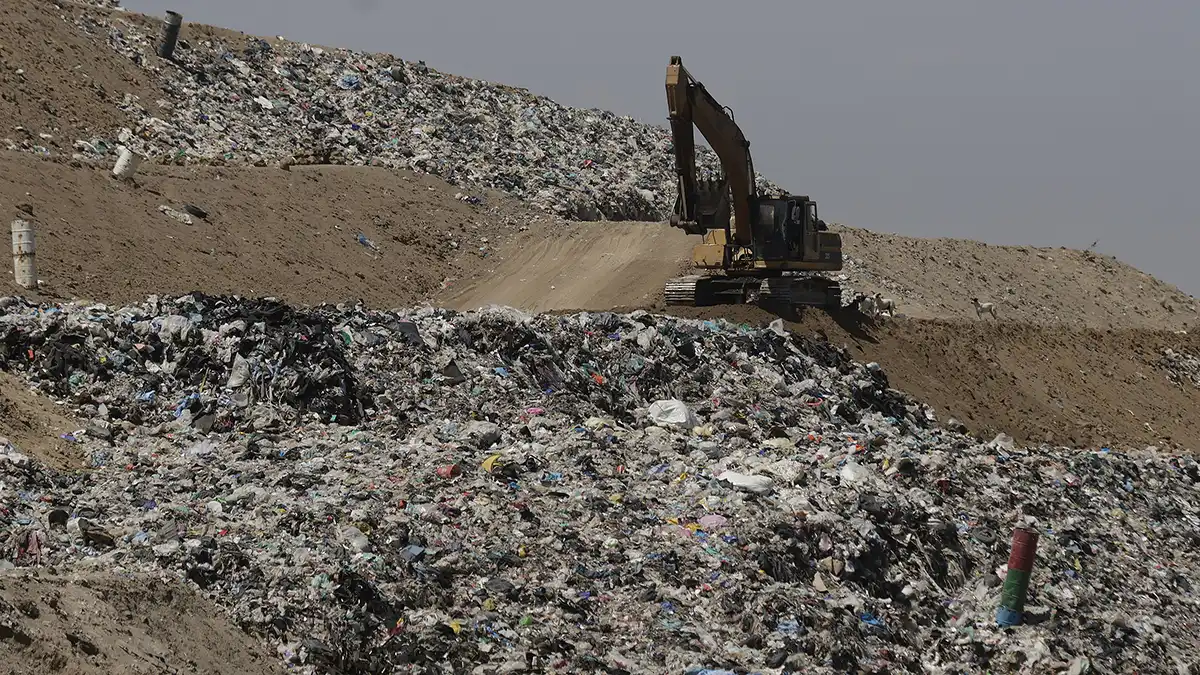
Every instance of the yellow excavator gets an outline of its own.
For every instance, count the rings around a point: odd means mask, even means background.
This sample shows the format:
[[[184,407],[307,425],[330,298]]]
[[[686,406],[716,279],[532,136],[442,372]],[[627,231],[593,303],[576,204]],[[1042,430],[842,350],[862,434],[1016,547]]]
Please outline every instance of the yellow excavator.
[[[757,303],[774,311],[790,312],[802,305],[839,309],[841,305],[841,286],[819,273],[842,270],[841,238],[819,219],[815,203],[808,196],[759,194],[747,139],[733,118],[732,111],[721,105],[684,67],[680,56],[671,56],[667,70],[666,89],[679,187],[670,224],[692,234],[703,235],[702,242],[693,248],[692,264],[700,273],[672,279],[664,286],[667,305],[701,306],[723,304]],[[716,178],[699,178],[696,164],[694,128],[698,128],[720,160],[721,172]]]

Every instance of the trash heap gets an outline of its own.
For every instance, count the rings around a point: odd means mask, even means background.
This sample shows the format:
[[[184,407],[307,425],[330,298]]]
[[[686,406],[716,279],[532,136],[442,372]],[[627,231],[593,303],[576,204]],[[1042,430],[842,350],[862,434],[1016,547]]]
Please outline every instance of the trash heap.
[[[1159,360],[1159,366],[1163,368],[1171,381],[1180,385],[1200,388],[1200,358],[1187,352],[1178,352],[1169,348],[1165,348]]]
[[[154,117],[131,95],[122,106],[139,120],[136,128],[124,130],[117,139],[81,139],[76,152],[87,157],[112,156],[122,143],[160,161],[265,165],[281,162],[374,165],[431,173],[462,187],[499,189],[573,220],[661,220],[669,215],[677,189],[669,131],[602,110],[570,108],[524,90],[438,72],[423,64],[386,55],[317,47],[280,40],[241,38],[236,44],[216,38],[196,38],[186,23],[172,63],[155,55],[159,32],[118,13],[83,13],[78,26],[145,69],[166,91],[164,112]],[[707,147],[699,148],[699,165],[707,177],[720,165]],[[779,190],[778,186],[762,181],[764,189]]]
[[[498,307],[464,314],[438,309],[382,312],[341,305],[298,310],[273,301],[192,295],[129,306],[1,304],[0,357],[4,366],[77,413],[83,428],[67,436],[91,465],[87,471],[55,471],[0,442],[0,566],[57,566],[174,575],[210,596],[247,630],[277,644],[281,658],[299,673],[455,672],[762,673],[799,672],[1185,672],[1199,662],[1200,468],[1195,459],[1144,452],[1019,449],[1004,435],[987,444],[937,427],[932,412],[891,389],[878,366],[854,363],[840,348],[784,331],[642,314],[527,315]],[[1025,524],[1040,534],[1023,626],[1000,630],[995,619],[1012,529]]]

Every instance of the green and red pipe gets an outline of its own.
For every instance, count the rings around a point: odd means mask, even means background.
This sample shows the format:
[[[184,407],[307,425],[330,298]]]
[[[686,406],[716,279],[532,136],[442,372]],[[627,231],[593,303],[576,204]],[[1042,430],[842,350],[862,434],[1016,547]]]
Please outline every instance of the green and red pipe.
[[[1000,626],[1007,627],[1022,624],[1024,606],[1032,573],[1038,538],[1037,532],[1023,527],[1019,527],[1014,530],[1007,574],[1003,585],[1000,604],[997,613],[996,621]]]

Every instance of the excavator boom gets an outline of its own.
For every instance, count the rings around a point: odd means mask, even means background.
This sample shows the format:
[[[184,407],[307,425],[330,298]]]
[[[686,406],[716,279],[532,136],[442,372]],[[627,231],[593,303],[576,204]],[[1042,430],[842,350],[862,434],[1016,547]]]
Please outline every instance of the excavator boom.
[[[681,207],[680,220],[688,224],[697,222],[696,208],[699,194],[695,156],[694,128],[698,128],[720,160],[727,181],[734,216],[733,239],[739,245],[748,246],[752,239],[750,214],[751,202],[756,193],[755,178],[748,140],[729,112],[684,67],[680,56],[672,56],[667,70],[666,87],[670,122],[674,141],[676,166],[680,184]]]

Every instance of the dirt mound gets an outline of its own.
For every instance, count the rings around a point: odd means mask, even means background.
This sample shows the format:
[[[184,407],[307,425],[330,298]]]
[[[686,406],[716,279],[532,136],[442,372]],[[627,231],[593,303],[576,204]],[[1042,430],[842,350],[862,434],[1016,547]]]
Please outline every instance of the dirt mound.
[[[970,298],[996,303],[1000,319],[1030,324],[1100,328],[1139,328],[1175,330],[1200,324],[1196,298],[1112,257],[1088,251],[990,245],[968,240],[915,238],[839,226],[849,260],[846,266],[847,284],[867,292],[881,292],[898,300],[898,311],[917,318],[977,320]]]
[[[6,439],[24,454],[35,457],[56,468],[67,468],[80,465],[82,458],[62,436],[79,428],[78,424],[64,414],[64,410],[45,398],[34,393],[18,378],[8,373],[0,372],[0,438]]]
[[[655,302],[668,278],[684,272],[692,241],[680,230],[656,223],[610,223],[602,225],[571,224],[555,232],[539,230],[519,238],[501,252],[496,265],[480,280],[446,297],[445,305],[465,310],[495,304],[511,305],[532,311],[578,308],[604,309],[624,305],[639,306]]]
[[[49,671],[75,674],[142,673],[268,674],[284,672],[271,651],[224,620],[210,603],[197,597],[191,590],[155,579],[125,578],[106,574],[61,576],[53,574],[12,571],[0,573],[0,661],[10,675],[41,675]]]
[[[996,302],[1001,322],[1080,328],[1178,330],[1200,323],[1196,299],[1118,260],[1085,251],[994,246],[967,240],[911,238],[840,227],[849,258],[843,283],[849,289],[883,293],[898,300],[898,312],[913,318],[977,322],[970,298]],[[446,297],[452,305],[465,307],[491,303],[509,304],[530,310],[607,309],[615,306],[644,307],[660,301],[663,283],[671,276],[687,273],[689,253],[698,240],[662,223],[623,223],[619,224],[578,224],[562,231],[532,231],[499,253],[500,264],[471,288]]]
[[[65,5],[60,8],[48,1],[6,0],[0,4],[0,119],[5,123],[0,129],[0,138],[9,137],[14,143],[54,148],[69,154],[76,139],[98,136],[112,137],[123,127],[131,127],[135,120],[121,109],[127,95],[133,95],[150,111],[156,111],[156,100],[164,95],[135,64],[99,44],[76,28],[73,21],[80,8]]]
[[[1200,343],[1198,336],[1139,330],[1105,331],[1006,324],[996,325],[935,321],[905,321],[884,325],[875,333],[878,343],[859,343],[858,354],[883,364],[895,384],[942,410],[943,420],[952,415],[974,430],[989,433],[1004,431],[1030,444],[1044,441],[1077,447],[1165,445],[1200,448],[1200,421],[1194,414],[1200,404],[1200,389],[1173,384],[1158,364],[1165,347],[1195,352]]]
[[[143,300],[148,293],[208,292],[274,296],[299,304],[362,300],[378,308],[418,303],[486,265],[492,249],[532,219],[527,209],[495,194],[478,206],[455,197],[457,191],[436,178],[368,167],[312,166],[279,169],[143,166],[137,186],[113,180],[106,168],[77,167],[13,153],[0,153],[0,204],[8,205],[3,217],[28,219],[36,226],[39,276],[46,281],[43,293],[108,302]],[[190,215],[192,225],[181,223],[159,209],[165,206],[182,213],[190,203],[206,215]],[[13,283],[10,264],[0,292],[22,293]],[[359,233],[376,246],[359,243]]]

